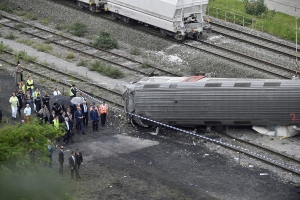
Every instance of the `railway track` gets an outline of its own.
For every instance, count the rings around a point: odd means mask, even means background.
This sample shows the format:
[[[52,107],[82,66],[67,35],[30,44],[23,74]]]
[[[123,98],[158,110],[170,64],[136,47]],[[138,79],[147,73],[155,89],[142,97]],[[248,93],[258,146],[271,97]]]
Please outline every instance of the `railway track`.
[[[296,158],[290,156],[286,154],[281,153],[275,150],[247,141],[224,133],[218,132],[216,133],[222,137],[223,138],[217,143],[225,147],[238,152],[239,154],[240,155],[241,153],[259,160],[264,162],[273,166],[275,166],[287,171],[291,172],[295,174],[300,175],[300,160]],[[225,145],[221,143],[222,139],[224,139],[226,138],[229,140],[230,145]],[[239,161],[242,159],[239,156]]]
[[[212,31],[212,32],[223,35],[230,38],[262,48],[268,50],[272,51],[281,55],[287,56],[287,57],[291,58],[295,58],[296,54],[295,50],[296,46],[289,45],[284,43],[260,36],[252,34],[242,30],[238,30],[232,27],[223,25],[216,22],[211,22],[211,23],[214,27]],[[299,44],[298,46],[298,50],[300,48]]]
[[[122,94],[113,90],[108,89],[99,85],[92,83],[76,74],[72,74],[67,72],[63,69],[59,70],[51,66],[47,66],[47,65],[32,61],[30,63],[24,67],[24,71],[28,71],[30,73],[34,80],[39,80],[39,82],[48,80],[52,81],[55,85],[59,84],[63,86],[68,88],[68,90],[70,86],[63,80],[68,80],[69,82],[76,83],[76,87],[83,88],[83,92],[87,94],[96,98],[102,99],[108,102],[112,105],[114,105],[122,109],[123,105],[121,104]],[[1,61],[15,67],[15,63],[10,61],[14,54],[7,51],[3,51],[3,53],[0,59]]]
[[[294,74],[295,76],[295,71],[294,67],[287,67],[274,63],[265,60],[254,56],[247,55],[243,53],[224,47],[204,41],[197,44],[193,43],[179,43],[181,44],[198,51],[204,52],[227,60],[259,71],[276,76],[277,77],[285,79],[290,79]],[[174,42],[174,41],[178,43],[176,40],[162,36],[157,30],[148,27],[142,26],[134,26],[135,29],[142,31],[148,34],[151,33],[151,34]],[[131,25],[111,19],[109,15],[105,14],[98,15],[97,13],[85,12],[91,15],[96,15],[99,17],[104,18],[111,21],[115,21],[115,23],[119,23],[125,26],[131,26]],[[55,0],[51,0],[60,4],[71,7],[77,10],[83,10],[79,8],[78,9],[77,5],[71,2],[65,1]],[[277,50],[277,53],[284,54],[284,51]],[[272,49],[275,51],[278,47],[274,46]],[[256,45],[253,43],[249,39],[249,44]]]
[[[20,31],[31,36],[32,37],[41,39],[48,43],[52,43],[62,47],[92,58],[102,60],[116,67],[128,70],[132,72],[147,76],[154,72],[162,76],[180,76],[174,73],[169,72],[161,68],[147,64],[147,67],[144,67],[142,62],[129,58],[125,56],[101,49],[95,47],[91,45],[74,39],[70,37],[64,36],[56,32],[44,29],[21,21],[7,16],[3,16],[0,22],[1,25],[16,30]],[[19,24],[23,24],[27,27],[21,28],[24,26],[19,26]]]

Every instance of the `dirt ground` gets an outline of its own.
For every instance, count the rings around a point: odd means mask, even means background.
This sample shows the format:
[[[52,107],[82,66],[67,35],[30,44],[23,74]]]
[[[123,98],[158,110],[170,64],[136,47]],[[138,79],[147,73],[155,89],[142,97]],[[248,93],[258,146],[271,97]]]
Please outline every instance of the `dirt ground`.
[[[166,129],[162,129],[157,136],[151,135],[154,130],[134,127],[117,118],[115,113],[109,113],[106,127],[101,127],[98,132],[92,132],[90,125],[87,129],[87,135],[76,134],[72,144],[65,146],[64,176],[60,177],[58,172],[58,148],[55,149],[53,156],[53,174],[61,178],[59,180],[70,181],[70,185],[73,189],[72,194],[77,200],[99,199],[199,199],[299,199],[300,193],[300,187],[293,183],[283,180],[272,172],[265,169],[244,167],[235,162],[226,155],[222,155],[210,150],[204,145],[205,141],[200,140]],[[8,100],[13,89],[13,78],[1,69],[0,74],[1,86],[0,105],[4,115],[10,118],[10,109]],[[83,152],[84,163],[79,171],[82,177],[81,181],[71,181],[67,160],[72,150],[78,148]],[[260,173],[268,173],[267,177],[260,175]],[[56,143],[57,146],[63,145],[61,141]],[[22,119],[18,117],[17,122]]]

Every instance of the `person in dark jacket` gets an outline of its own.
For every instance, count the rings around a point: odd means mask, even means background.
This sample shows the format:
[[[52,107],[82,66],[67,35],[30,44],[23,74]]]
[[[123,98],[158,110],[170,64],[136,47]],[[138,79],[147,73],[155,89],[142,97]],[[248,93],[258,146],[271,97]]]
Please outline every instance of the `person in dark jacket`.
[[[23,101],[23,97],[24,95],[22,91],[22,89],[18,89],[18,93],[17,91],[16,96],[17,97],[19,101],[19,105],[18,106],[17,111],[19,115],[20,117],[21,115],[21,110],[23,106],[23,102],[21,101]]]
[[[98,126],[99,116],[98,111],[97,111],[95,106],[92,106],[92,110],[90,112],[90,118],[92,121],[92,125],[93,131],[98,131]]]
[[[69,158],[69,166],[71,170],[71,177],[73,180],[74,170],[76,175],[76,180],[80,179],[79,178],[78,170],[77,167],[77,163],[75,153],[73,150],[71,153],[71,156]]]
[[[77,163],[76,162],[77,166],[78,174],[79,179],[81,179],[79,171],[80,169],[81,164],[83,164],[83,158],[82,153],[78,150],[80,149],[76,149],[75,154],[76,159]]]
[[[62,145],[59,152],[59,157],[58,162],[59,160],[60,166],[59,172],[62,176],[63,174],[63,170],[64,156],[64,152],[63,151],[64,147]]]
[[[79,128],[81,128],[82,134],[85,134],[84,130],[83,121],[83,114],[79,105],[77,108],[77,111],[75,113],[76,124],[77,132],[79,132]]]
[[[40,120],[40,124],[42,124],[44,119],[43,112],[43,111],[44,110],[40,109],[37,114],[37,118]]]
[[[42,106],[42,101],[39,93],[37,96],[37,98],[35,98],[34,103],[36,106],[36,110],[37,112],[41,110]]]
[[[56,111],[52,110],[52,113],[51,113],[49,118],[50,124],[53,124],[53,121],[55,117],[55,112]]]
[[[44,96],[42,98],[43,105],[46,105],[50,113],[51,110],[50,109],[50,97],[47,92],[44,92]]]

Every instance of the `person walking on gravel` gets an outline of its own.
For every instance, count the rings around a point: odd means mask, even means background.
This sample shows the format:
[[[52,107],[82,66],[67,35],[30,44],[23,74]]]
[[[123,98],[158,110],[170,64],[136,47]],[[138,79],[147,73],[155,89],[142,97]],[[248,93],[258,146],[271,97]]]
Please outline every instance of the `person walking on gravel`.
[[[18,64],[15,70],[15,82],[17,86],[19,82],[23,81],[23,73],[22,75],[23,71],[22,67],[19,62],[18,63]]]
[[[12,95],[9,100],[10,104],[11,104],[12,114],[12,118],[16,119],[17,109],[19,105],[19,101],[15,94],[16,93],[12,93]]]
[[[58,160],[60,164],[59,172],[62,176],[63,174],[63,170],[64,156],[64,150],[63,152],[64,147],[62,145],[60,148],[59,155],[59,159]]]

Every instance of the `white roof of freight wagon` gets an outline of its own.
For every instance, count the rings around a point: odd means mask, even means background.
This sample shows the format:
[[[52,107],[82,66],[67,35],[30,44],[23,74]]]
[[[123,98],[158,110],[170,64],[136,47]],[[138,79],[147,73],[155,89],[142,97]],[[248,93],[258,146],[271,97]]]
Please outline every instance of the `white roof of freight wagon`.
[[[203,5],[208,4],[208,0],[109,0],[106,2],[116,4],[122,7],[122,6],[136,10],[146,13],[150,15],[158,15],[173,19],[174,15],[175,15],[176,9],[184,7],[190,7],[194,5]]]

